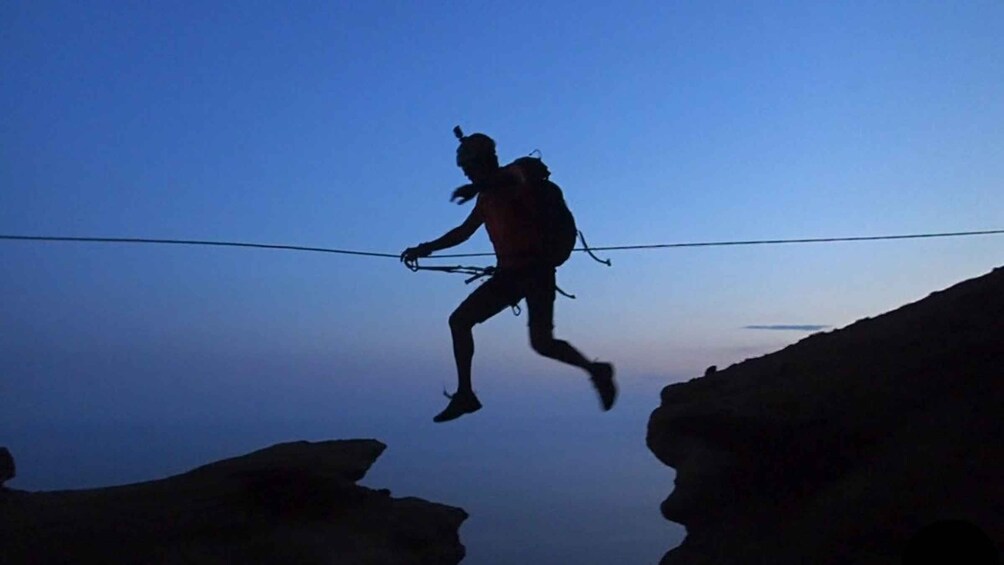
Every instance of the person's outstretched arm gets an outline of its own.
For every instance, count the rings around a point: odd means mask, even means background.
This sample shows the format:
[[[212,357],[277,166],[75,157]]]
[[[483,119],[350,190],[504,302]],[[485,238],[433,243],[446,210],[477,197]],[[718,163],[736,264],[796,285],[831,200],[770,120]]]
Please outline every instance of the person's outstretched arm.
[[[401,260],[406,263],[411,263],[421,257],[425,257],[436,251],[453,247],[462,243],[471,237],[483,223],[479,210],[476,206],[461,225],[452,229],[439,238],[429,242],[422,243],[417,246],[406,249],[401,255]]]

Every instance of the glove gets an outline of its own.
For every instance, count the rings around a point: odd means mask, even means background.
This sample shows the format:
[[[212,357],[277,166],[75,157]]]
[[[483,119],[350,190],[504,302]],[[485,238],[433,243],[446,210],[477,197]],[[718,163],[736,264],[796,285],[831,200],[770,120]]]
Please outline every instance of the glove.
[[[456,201],[458,205],[462,205],[477,196],[481,188],[482,187],[472,184],[467,184],[455,189],[451,197],[451,202]]]
[[[417,265],[417,260],[422,257],[428,257],[433,251],[428,243],[422,243],[414,247],[407,248],[400,256],[401,261],[404,262],[407,267],[414,269]]]

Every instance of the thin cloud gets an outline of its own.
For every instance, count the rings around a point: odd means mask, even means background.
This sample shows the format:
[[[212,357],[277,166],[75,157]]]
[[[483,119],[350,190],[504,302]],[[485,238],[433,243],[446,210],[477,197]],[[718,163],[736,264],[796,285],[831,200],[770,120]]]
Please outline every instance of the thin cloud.
[[[802,324],[777,324],[775,325],[752,325],[744,326],[743,329],[758,330],[793,331],[818,331],[832,327],[828,325]]]

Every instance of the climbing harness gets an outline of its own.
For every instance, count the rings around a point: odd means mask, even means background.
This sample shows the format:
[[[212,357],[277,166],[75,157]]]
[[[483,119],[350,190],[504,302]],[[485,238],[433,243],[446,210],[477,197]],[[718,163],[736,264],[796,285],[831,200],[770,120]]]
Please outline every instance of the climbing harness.
[[[432,266],[420,265],[417,259],[405,262],[406,267],[413,272],[423,271],[442,272],[452,274],[460,274],[469,275],[464,284],[469,284],[485,277],[493,276],[498,268],[491,266],[484,267],[459,265],[447,266]],[[594,254],[586,241],[582,232],[578,230],[578,234],[583,246],[583,250],[587,252],[592,259],[607,266],[613,265],[609,259],[601,259]],[[570,299],[577,299],[576,295],[569,293],[556,284],[554,288],[557,293]],[[517,302],[511,306],[515,316],[520,316],[521,310]]]
[[[465,284],[469,284],[485,277],[493,275],[497,269],[491,266],[487,267],[467,266],[460,265],[450,266],[429,266],[419,265],[417,260],[406,264],[409,269],[414,272],[423,271],[428,271],[470,275],[469,278],[465,279]]]

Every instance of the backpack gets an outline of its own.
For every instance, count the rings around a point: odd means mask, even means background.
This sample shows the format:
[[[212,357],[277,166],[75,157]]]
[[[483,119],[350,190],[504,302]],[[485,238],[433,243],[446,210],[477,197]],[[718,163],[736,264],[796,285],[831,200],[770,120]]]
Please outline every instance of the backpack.
[[[549,180],[550,171],[540,158],[525,156],[517,159],[505,167],[525,183],[536,187],[540,192],[542,234],[545,254],[550,264],[555,267],[562,265],[570,256],[575,246],[578,233],[574,218],[565,201],[560,187]]]

